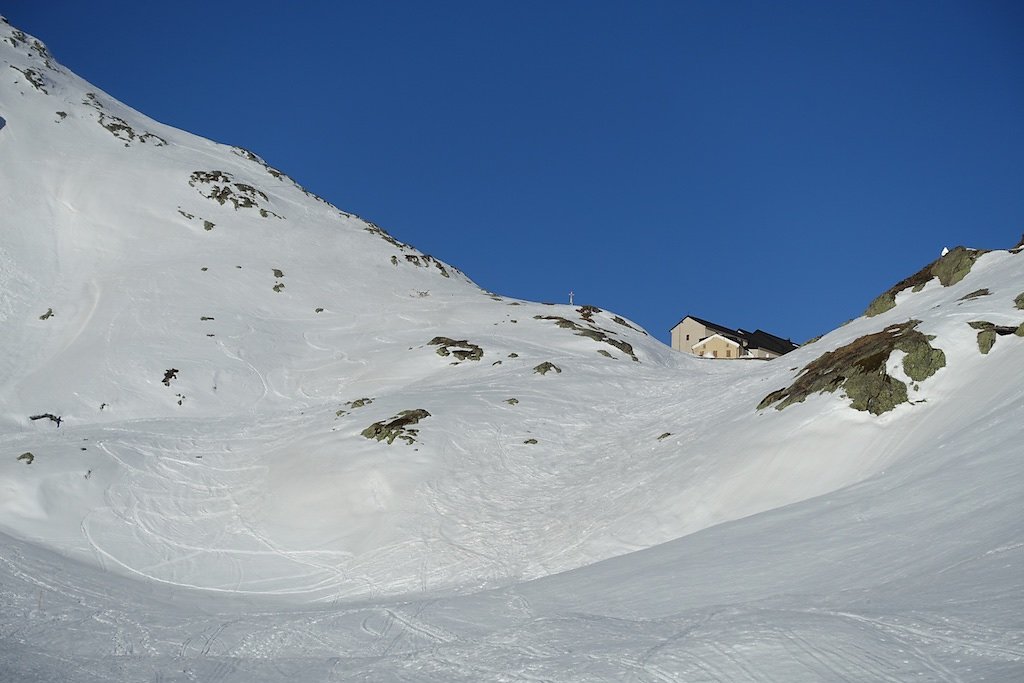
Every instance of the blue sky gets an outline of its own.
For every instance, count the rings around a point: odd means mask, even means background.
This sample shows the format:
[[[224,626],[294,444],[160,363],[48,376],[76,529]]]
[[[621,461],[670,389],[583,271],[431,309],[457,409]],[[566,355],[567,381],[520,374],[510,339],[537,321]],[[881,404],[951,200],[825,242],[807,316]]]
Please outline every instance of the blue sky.
[[[491,2],[95,2],[12,0],[1,10],[13,24],[43,40],[62,63],[117,98],[161,121],[225,143],[251,149],[333,203],[386,227],[395,236],[462,269],[480,285],[501,294],[543,301],[567,301],[567,294],[634,319],[660,338],[686,313],[751,330],[756,326],[801,342],[860,314],[874,296],[955,244],[993,248],[1011,247],[1024,231],[1024,3],[1016,2]]]

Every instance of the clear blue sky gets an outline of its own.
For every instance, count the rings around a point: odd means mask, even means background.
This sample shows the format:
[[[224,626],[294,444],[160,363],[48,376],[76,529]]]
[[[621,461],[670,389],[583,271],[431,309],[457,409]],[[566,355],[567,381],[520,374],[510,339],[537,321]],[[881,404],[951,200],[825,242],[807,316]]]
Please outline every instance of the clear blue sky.
[[[578,299],[631,317],[661,339],[685,313],[803,341],[861,313],[873,296],[937,256],[944,244],[1007,248],[1024,233],[1024,2],[962,2],[603,2],[281,2],[264,0],[166,3],[12,0],[1,10],[13,24],[43,40],[62,63],[119,99],[156,119],[216,140],[250,148],[332,203],[387,227],[395,236],[462,269],[480,285],[504,295],[563,302],[572,288]]]

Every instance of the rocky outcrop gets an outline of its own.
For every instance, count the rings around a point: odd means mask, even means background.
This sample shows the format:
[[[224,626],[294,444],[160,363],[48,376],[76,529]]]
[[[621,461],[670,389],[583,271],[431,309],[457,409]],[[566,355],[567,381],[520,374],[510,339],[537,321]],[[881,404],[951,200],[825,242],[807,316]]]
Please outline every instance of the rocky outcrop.
[[[867,335],[833,351],[827,352],[806,366],[789,387],[774,392],[765,397],[758,406],[759,410],[773,405],[780,410],[795,403],[803,402],[809,395],[843,389],[853,408],[877,415],[890,411],[897,405],[909,401],[906,383],[889,375],[885,368],[892,351],[900,350],[905,353],[902,364],[903,370],[910,379],[919,382],[931,376],[946,364],[945,353],[929,344],[932,338],[914,329],[921,321],[913,320],[900,324],[892,325],[879,332]]]
[[[388,444],[392,444],[396,438],[403,440],[410,445],[416,442],[419,430],[410,427],[431,415],[425,409],[402,410],[398,415],[387,421],[375,422],[361,432],[362,437],[379,441],[387,441]]]
[[[911,276],[898,283],[872,301],[865,312],[865,316],[872,317],[896,307],[896,295],[907,289],[919,292],[932,278],[938,278],[942,286],[950,286],[960,281],[969,273],[977,259],[987,251],[958,246]]]

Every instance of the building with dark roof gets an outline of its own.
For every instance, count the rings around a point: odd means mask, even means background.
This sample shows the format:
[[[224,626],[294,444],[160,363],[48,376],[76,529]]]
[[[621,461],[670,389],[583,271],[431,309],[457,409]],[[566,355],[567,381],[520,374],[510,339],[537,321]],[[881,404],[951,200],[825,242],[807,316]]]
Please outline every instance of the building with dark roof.
[[[785,354],[799,347],[790,340],[782,338],[759,329],[751,332],[738,328],[734,329],[692,316],[685,316],[671,331],[671,345],[674,349],[703,357],[720,358],[750,358],[771,359]]]

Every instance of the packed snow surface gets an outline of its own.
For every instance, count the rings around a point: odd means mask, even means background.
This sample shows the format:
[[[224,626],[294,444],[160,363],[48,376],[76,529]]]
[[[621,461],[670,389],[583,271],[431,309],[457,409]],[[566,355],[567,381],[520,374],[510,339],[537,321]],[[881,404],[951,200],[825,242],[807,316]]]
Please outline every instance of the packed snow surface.
[[[901,291],[894,309],[846,325],[774,362],[718,362],[673,352],[629,321],[600,308],[530,303],[483,291],[459,271],[310,194],[251,152],[195,137],[140,115],[67,71],[33,37],[0,22],[0,338],[0,681],[606,680],[623,681],[1022,680],[1024,665],[1024,337],[1004,333],[982,354],[974,321],[1011,329],[1024,322],[1014,299],[1024,291],[1024,254],[1012,251],[986,252],[960,282]],[[906,376],[895,351],[886,363],[890,375],[907,384],[910,401],[878,416],[854,410],[843,391],[814,395],[781,411],[756,406],[822,354],[909,319],[945,354],[945,367],[920,382]],[[494,243],[482,258],[505,258]]]

